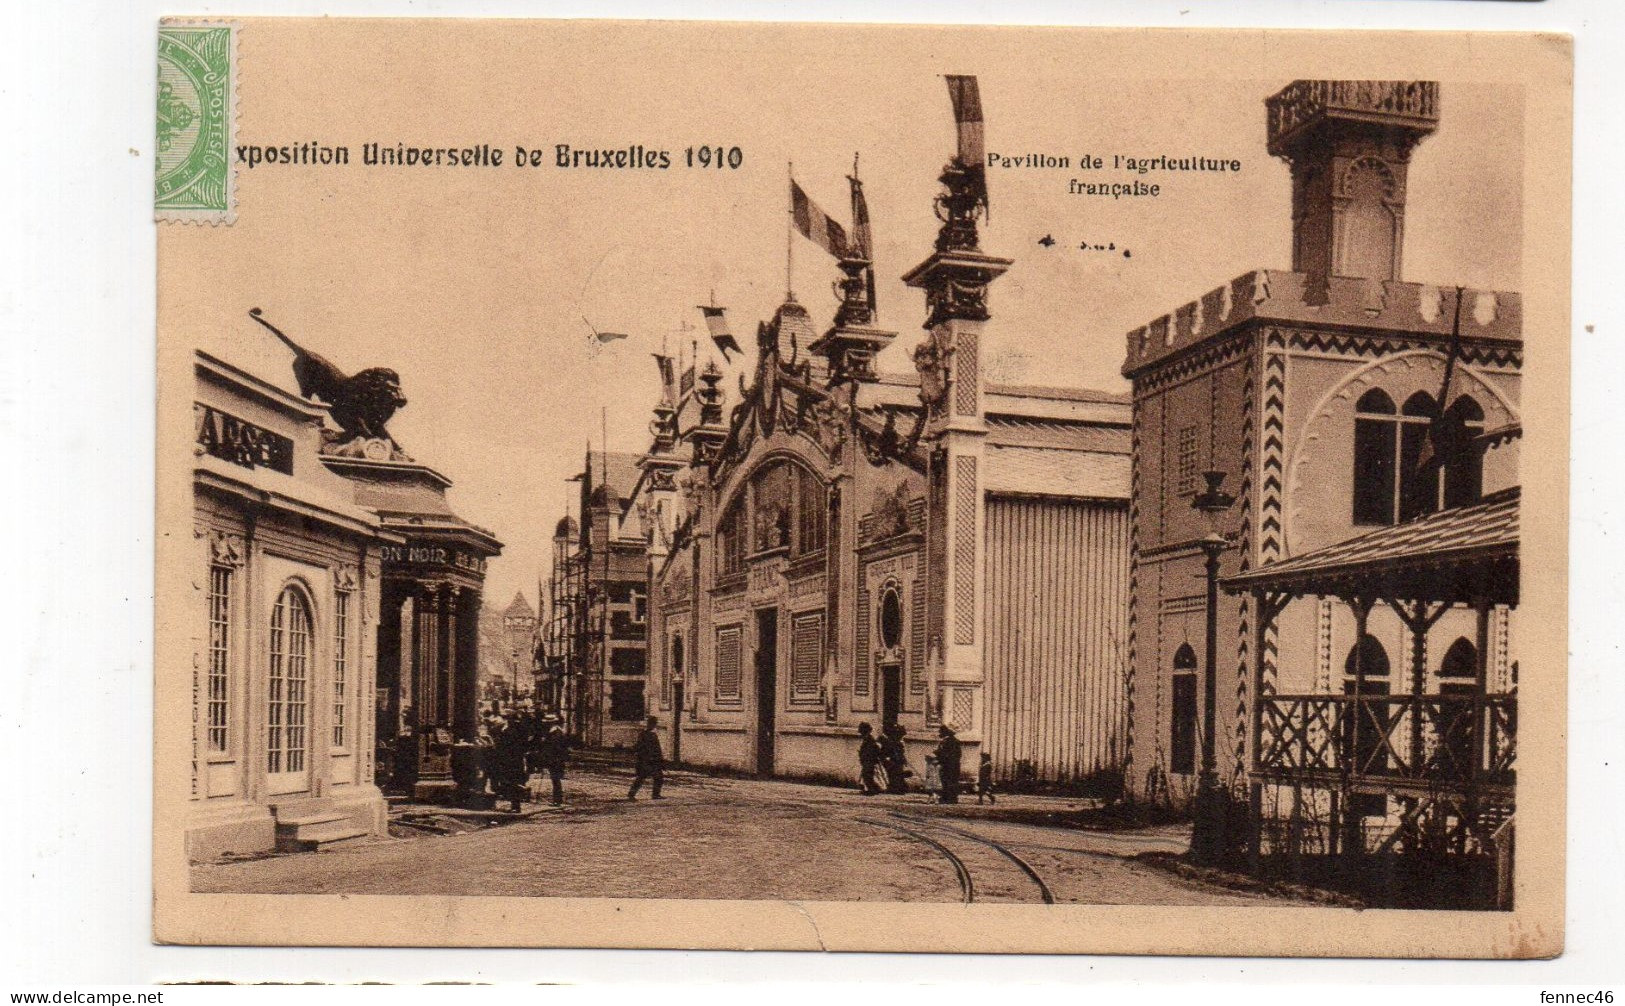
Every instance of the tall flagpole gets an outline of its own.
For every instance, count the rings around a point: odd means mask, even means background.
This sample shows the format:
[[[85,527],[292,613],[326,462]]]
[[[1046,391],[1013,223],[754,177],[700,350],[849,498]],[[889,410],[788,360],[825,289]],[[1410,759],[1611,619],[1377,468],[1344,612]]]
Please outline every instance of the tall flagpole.
[[[786,247],[787,253],[786,276],[786,300],[793,300],[793,249],[794,213],[793,198],[790,198],[787,207],[787,242]],[[793,161],[787,161],[787,179],[793,187]],[[787,188],[787,197],[790,197],[791,189]]]

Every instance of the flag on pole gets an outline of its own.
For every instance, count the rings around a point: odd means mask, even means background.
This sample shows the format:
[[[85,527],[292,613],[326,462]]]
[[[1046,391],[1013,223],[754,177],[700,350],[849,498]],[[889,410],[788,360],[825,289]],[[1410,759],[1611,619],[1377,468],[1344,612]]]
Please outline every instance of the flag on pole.
[[[866,294],[868,306],[871,313],[878,311],[876,299],[871,222],[861,182],[857,175],[857,160],[855,154],[853,175],[848,176],[851,186],[852,208],[854,227],[854,247],[850,250],[852,255],[870,263],[866,269]]]
[[[1464,447],[1462,426],[1447,412],[1453,375],[1462,351],[1460,323],[1464,288],[1457,286],[1455,292],[1455,301],[1451,336],[1441,386],[1428,429],[1428,435],[1419,451],[1416,464],[1419,469],[1437,465],[1441,466]]]
[[[848,177],[851,185],[851,197],[854,235],[851,252],[854,257],[872,261],[872,238],[869,214],[861,183],[855,173]]]
[[[963,166],[981,168],[985,163],[983,117],[978,82],[976,76],[956,75],[945,75],[958,132],[958,156]]]
[[[844,228],[815,205],[797,183],[792,179],[790,184],[792,216],[795,227],[804,236],[836,258],[843,258],[847,253],[847,238]]]
[[[663,393],[668,402],[675,402],[676,398],[674,391],[676,382],[674,361],[672,357],[659,353],[651,354],[657,362],[657,366],[660,374]]]
[[[743,353],[742,349],[728,329],[728,324],[724,313],[726,308],[715,306],[699,305],[714,343],[723,354],[726,360],[731,360],[730,353]]]

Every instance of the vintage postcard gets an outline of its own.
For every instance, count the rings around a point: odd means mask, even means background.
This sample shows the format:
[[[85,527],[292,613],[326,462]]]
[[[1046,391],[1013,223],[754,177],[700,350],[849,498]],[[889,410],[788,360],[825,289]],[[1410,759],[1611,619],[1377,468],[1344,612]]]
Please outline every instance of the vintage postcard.
[[[1571,43],[1566,37],[1514,34],[1123,30],[541,21],[175,18],[156,26],[159,340],[155,939],[178,943],[614,947],[1470,957],[1550,957],[1563,947]]]

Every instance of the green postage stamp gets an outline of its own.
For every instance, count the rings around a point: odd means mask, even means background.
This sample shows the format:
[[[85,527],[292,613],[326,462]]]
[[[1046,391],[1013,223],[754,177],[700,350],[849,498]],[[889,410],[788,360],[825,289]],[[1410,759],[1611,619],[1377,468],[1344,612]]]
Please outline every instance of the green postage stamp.
[[[165,21],[159,27],[157,74],[155,160],[155,217],[162,222],[231,223],[235,210],[234,172],[229,158],[235,125],[236,24],[214,21]]]

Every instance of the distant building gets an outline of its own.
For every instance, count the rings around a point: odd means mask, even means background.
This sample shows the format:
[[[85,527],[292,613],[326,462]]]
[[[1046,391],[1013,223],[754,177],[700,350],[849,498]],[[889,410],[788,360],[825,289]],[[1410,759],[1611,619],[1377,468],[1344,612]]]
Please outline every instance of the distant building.
[[[579,520],[563,519],[556,528],[553,571],[553,614],[544,643],[552,676],[548,684],[571,732],[592,746],[627,746],[635,741],[647,711],[648,548],[641,522],[631,506],[640,473],[637,454],[587,451],[580,478]]]
[[[483,666],[493,681],[500,677],[504,683],[501,698],[507,701],[528,696],[532,688],[535,641],[538,619],[535,611],[521,592],[516,591],[514,598],[496,620],[494,636],[494,659]]]
[[[1438,122],[1438,85],[1425,82],[1296,81],[1268,101],[1270,151],[1290,162],[1293,181],[1293,269],[1250,272],[1128,334],[1124,373],[1133,383],[1134,464],[1132,518],[1135,550],[1129,642],[1132,660],[1132,790],[1153,799],[1189,800],[1199,771],[1201,722],[1211,715],[1218,725],[1217,769],[1224,786],[1254,801],[1268,848],[1324,851],[1415,845],[1422,830],[1437,827],[1482,850],[1510,808],[1511,700],[1516,681],[1517,499],[1522,339],[1519,295],[1404,281],[1401,271],[1409,160]],[[1201,698],[1205,625],[1203,518],[1190,504],[1207,471],[1222,472],[1237,501],[1223,520],[1222,574],[1233,593],[1220,597],[1217,704],[1210,711]]]
[[[580,629],[583,624],[582,608],[585,590],[579,546],[579,526],[575,518],[567,515],[558,520],[553,536],[550,569],[546,582],[546,602],[537,645],[536,696],[542,707],[556,712],[573,710],[576,706],[573,696],[574,669],[582,663],[579,652],[583,639]]]

